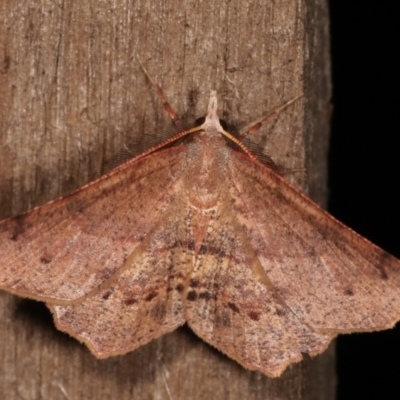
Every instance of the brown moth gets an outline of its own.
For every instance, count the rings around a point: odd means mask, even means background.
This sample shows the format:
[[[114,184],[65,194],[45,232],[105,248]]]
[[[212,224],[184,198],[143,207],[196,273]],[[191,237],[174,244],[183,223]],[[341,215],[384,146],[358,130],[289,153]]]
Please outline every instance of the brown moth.
[[[0,288],[18,295],[44,301],[53,313],[56,326],[86,344],[97,358],[103,358],[128,352],[186,323],[203,339],[248,369],[261,371],[271,377],[279,376],[288,364],[302,360],[302,352],[314,355],[323,352],[337,334],[391,328],[400,318],[400,261],[385,252],[340,223],[282,178],[270,163],[267,167],[251,153],[242,142],[224,130],[217,115],[217,96],[213,90],[204,123],[176,135],[70,195],[34,209],[18,217],[0,222]],[[240,136],[250,133],[266,120],[268,115]],[[176,115],[164,100],[164,106],[175,120]],[[235,144],[235,149],[227,144],[226,138]]]

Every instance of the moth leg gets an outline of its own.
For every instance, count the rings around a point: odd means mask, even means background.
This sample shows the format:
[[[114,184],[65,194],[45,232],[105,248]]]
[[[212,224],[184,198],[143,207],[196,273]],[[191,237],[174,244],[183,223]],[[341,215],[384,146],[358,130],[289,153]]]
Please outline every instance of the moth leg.
[[[145,68],[138,55],[137,54],[137,58],[145,74],[153,86],[157,93],[160,98],[164,108],[174,122],[180,130],[184,130],[184,128],[182,122],[177,114],[173,109],[167,100],[162,89],[159,84],[156,83],[151,77],[149,73],[146,68]]]
[[[260,118],[254,122],[248,127],[241,131],[239,135],[239,139],[241,140],[246,137],[250,134],[256,131],[261,128],[261,126],[273,116],[279,113],[286,108],[292,104],[298,99],[303,96],[303,94],[298,96],[297,96],[278,107],[277,107],[271,111],[266,115]]]

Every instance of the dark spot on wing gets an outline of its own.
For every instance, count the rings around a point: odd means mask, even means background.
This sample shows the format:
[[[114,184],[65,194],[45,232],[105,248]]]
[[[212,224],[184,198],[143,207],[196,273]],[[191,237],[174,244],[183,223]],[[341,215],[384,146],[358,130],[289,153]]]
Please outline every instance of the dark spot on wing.
[[[200,284],[199,280],[195,279],[191,279],[190,282],[190,287],[195,288],[199,286]]]
[[[40,257],[40,262],[43,264],[49,264],[52,260],[52,258],[47,255],[42,255],[44,256]]]
[[[285,311],[279,308],[277,308],[275,312],[277,314],[275,315],[281,316],[285,315]]]
[[[203,244],[202,244],[199,250],[199,255],[202,255],[207,253],[207,247]]]
[[[150,292],[144,299],[146,301],[150,301],[158,295],[158,292],[154,290]]]
[[[211,292],[206,291],[199,293],[199,298],[202,299],[207,300],[207,301],[211,299],[216,299],[216,295],[214,294],[209,293]]]
[[[172,249],[178,248],[176,247],[180,246],[180,243],[176,241],[170,245],[169,247],[170,251]]]
[[[250,317],[248,318],[252,319],[254,321],[258,321],[260,318],[260,313],[255,311],[251,311],[246,314]]]
[[[127,307],[128,306],[132,305],[138,302],[137,301],[135,298],[131,297],[126,297],[128,298],[124,299],[124,303]]]
[[[233,312],[238,313],[239,313],[239,309],[234,303],[230,302],[229,301],[228,306]]]
[[[110,291],[109,289],[107,292],[102,295],[102,299],[107,300],[110,296],[112,293],[111,289]]]
[[[175,286],[175,290],[176,290],[181,293],[182,292],[184,288],[183,284],[180,283]]]
[[[189,292],[188,292],[187,296],[187,300],[191,301],[195,301],[197,298],[197,293],[195,291],[191,291]]]

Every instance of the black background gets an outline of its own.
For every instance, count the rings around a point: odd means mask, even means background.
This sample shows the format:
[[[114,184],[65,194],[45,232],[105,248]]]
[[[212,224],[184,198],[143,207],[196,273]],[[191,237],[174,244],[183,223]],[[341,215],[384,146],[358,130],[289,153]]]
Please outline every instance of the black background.
[[[332,126],[329,185],[330,189],[329,211],[339,219],[400,259],[400,128],[399,42],[400,38],[400,0],[368,1],[330,0],[334,112]],[[338,399],[383,399],[400,399],[400,323],[396,329],[377,333],[344,335],[340,336],[337,343]]]

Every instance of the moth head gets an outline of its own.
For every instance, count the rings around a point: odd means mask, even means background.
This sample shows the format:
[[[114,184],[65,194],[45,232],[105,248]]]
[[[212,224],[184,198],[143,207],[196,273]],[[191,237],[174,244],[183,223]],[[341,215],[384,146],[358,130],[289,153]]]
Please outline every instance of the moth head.
[[[256,159],[256,158],[239,139],[234,136],[230,133],[226,131],[227,126],[225,121],[219,119],[217,112],[218,105],[217,96],[217,92],[214,90],[212,90],[210,96],[207,112],[203,123],[198,126],[195,130],[199,129],[205,132],[218,132],[234,144],[238,146],[245,153],[252,159]],[[203,119],[198,119],[195,123],[199,123]]]
[[[210,95],[210,99],[208,104],[207,113],[205,117],[204,123],[202,125],[202,130],[203,128],[205,132],[209,129],[215,130],[223,134],[224,130],[220,123],[220,120],[217,114],[218,105],[217,96],[217,92],[214,90],[212,90]]]

